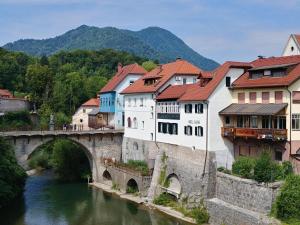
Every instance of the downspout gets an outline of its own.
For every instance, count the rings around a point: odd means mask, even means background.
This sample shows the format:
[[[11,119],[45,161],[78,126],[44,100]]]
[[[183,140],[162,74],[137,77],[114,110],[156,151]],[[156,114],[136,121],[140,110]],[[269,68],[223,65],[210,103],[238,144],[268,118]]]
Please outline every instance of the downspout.
[[[208,154],[208,115],[209,117],[208,108],[209,104],[208,100],[206,101],[204,101],[204,105],[205,103],[207,107],[206,108],[206,138],[205,142],[206,140],[205,149],[205,157],[204,166],[202,174],[202,179],[204,176],[206,171],[206,167]]]
[[[288,89],[288,85],[286,88],[289,93],[290,97],[290,112],[289,110],[290,123],[289,136],[290,150],[289,155],[292,156],[292,152],[291,154],[292,150],[292,92]]]
[[[153,99],[155,104],[154,105],[154,112],[153,110],[154,116],[155,125],[154,134],[154,140],[155,144],[159,150],[159,147],[157,143],[156,137],[157,125],[157,120],[156,105],[157,105],[156,98],[156,93],[153,94]]]

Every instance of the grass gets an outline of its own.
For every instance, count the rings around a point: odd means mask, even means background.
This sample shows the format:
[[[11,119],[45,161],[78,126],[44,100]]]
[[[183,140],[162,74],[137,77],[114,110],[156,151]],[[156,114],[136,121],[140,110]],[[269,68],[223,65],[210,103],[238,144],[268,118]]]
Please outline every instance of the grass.
[[[132,169],[139,172],[144,176],[146,176],[150,174],[150,171],[146,162],[141,160],[128,160],[128,162],[127,163],[123,163],[122,166],[124,166],[128,168]]]

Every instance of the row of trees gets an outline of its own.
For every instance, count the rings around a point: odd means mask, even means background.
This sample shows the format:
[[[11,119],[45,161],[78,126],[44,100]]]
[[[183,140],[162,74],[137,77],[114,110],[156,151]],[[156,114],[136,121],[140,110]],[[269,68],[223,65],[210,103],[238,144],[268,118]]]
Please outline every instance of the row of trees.
[[[102,88],[115,72],[119,62],[125,65],[136,62],[144,65],[147,70],[151,70],[155,65],[155,63],[146,59],[124,52],[108,49],[97,51],[78,50],[70,52],[60,52],[54,55],[48,57],[44,56],[40,58],[29,56],[23,53],[15,52],[10,52],[0,48],[0,88],[5,88],[11,90],[17,96],[26,96],[32,101],[42,117],[42,125],[45,117],[48,121],[50,113],[60,113],[59,117],[65,119],[74,113],[76,109],[85,101],[94,96]]]

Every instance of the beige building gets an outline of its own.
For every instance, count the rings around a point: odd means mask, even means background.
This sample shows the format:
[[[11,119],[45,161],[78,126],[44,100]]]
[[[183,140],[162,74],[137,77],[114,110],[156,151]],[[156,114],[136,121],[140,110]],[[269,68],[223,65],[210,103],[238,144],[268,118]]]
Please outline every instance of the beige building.
[[[99,99],[95,98],[92,98],[80,106],[72,117],[72,124],[73,130],[88,130],[91,128],[88,126],[89,122],[89,113],[90,113],[94,110],[99,110]]]
[[[289,56],[285,57],[275,57],[259,59],[251,62],[252,68],[249,69],[232,84],[231,88],[232,100],[232,104],[225,108],[219,113],[223,121],[222,136],[229,139],[234,143],[235,157],[243,155],[250,156],[255,156],[265,149],[269,149],[273,154],[274,159],[280,161],[291,160],[300,172],[300,73],[300,56]]]

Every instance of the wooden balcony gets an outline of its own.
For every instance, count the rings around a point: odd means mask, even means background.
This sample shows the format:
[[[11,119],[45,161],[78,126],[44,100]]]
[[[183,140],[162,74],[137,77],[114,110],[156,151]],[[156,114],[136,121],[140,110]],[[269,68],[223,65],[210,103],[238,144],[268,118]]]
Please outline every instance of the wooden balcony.
[[[224,137],[233,138],[233,139],[237,137],[248,138],[258,139],[269,140],[278,141],[287,140],[287,130],[285,129],[266,129],[260,128],[245,128],[227,127],[222,127],[222,136]]]

